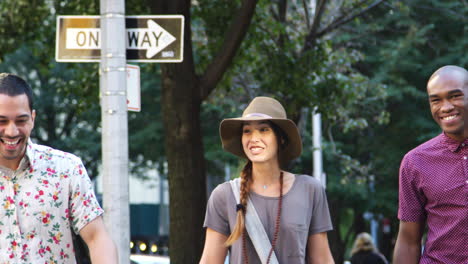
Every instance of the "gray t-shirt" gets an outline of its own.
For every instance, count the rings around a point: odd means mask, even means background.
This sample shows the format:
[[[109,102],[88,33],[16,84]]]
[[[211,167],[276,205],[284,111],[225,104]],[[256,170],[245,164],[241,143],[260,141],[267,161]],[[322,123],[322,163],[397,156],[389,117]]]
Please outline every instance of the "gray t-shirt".
[[[319,181],[312,177],[307,175],[296,175],[293,185],[289,191],[283,196],[280,229],[275,252],[280,264],[306,264],[306,249],[308,236],[318,233],[332,230],[332,227],[325,190]],[[205,220],[204,227],[208,227],[224,235],[229,236],[235,225],[236,221],[236,201],[229,182],[226,182],[217,186],[213,191],[207,205],[207,210]],[[275,229],[275,224],[278,207],[278,201],[279,197],[267,197],[251,192],[250,195],[252,202],[271,241],[272,241]],[[240,237],[230,248],[230,264],[242,264],[242,240]],[[254,264],[261,263],[249,237],[247,237],[247,252],[250,263]]]

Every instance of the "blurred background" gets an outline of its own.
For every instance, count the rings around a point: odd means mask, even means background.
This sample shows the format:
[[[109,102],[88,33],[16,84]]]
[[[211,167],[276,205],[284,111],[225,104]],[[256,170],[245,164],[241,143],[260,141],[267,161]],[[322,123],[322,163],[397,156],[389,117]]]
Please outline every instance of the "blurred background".
[[[288,114],[299,126],[303,137],[304,149],[303,155],[288,166],[291,172],[313,175],[313,113],[321,113],[323,172],[334,228],[329,234],[330,244],[336,263],[342,263],[350,258],[350,249],[355,236],[361,232],[369,232],[382,253],[390,260],[397,233],[398,175],[399,163],[406,152],[441,132],[430,116],[425,88],[428,77],[440,66],[451,64],[467,68],[468,1],[464,0],[413,0],[399,1],[369,0],[280,0],[269,1],[213,0],[173,1],[125,0],[127,15],[183,14],[185,18],[184,62],[179,64],[136,63],[141,69],[141,112],[128,112],[129,126],[131,253],[154,255],[170,255],[172,263],[195,263],[199,260],[204,239],[203,222],[207,198],[215,185],[238,175],[243,162],[222,150],[218,133],[219,122],[224,118],[238,116],[253,97],[263,95],[275,97],[284,105]],[[99,15],[99,0],[1,0],[0,5],[0,72],[12,72],[26,79],[33,86],[37,116],[33,138],[37,142],[75,153],[81,157],[95,183],[96,192],[102,193],[102,183],[100,179],[101,147],[98,63],[59,63],[55,61],[56,19],[58,15]],[[86,249],[78,253],[81,263],[86,263]]]

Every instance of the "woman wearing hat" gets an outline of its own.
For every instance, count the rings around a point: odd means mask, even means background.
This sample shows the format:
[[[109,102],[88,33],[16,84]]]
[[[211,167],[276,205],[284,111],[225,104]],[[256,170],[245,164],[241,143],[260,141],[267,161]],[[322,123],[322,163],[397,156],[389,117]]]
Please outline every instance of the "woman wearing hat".
[[[205,245],[200,264],[222,264],[229,250],[230,264],[257,263],[303,264],[308,263],[334,263],[329,248],[326,232],[332,229],[325,192],[321,184],[315,179],[307,175],[298,175],[282,170],[281,165],[298,157],[302,150],[301,139],[297,128],[293,121],[287,119],[285,111],[280,102],[268,97],[256,97],[245,110],[241,118],[224,119],[220,125],[220,135],[224,149],[242,158],[246,158],[247,162],[238,179],[221,184],[214,189],[208,202],[204,226],[207,227]]]

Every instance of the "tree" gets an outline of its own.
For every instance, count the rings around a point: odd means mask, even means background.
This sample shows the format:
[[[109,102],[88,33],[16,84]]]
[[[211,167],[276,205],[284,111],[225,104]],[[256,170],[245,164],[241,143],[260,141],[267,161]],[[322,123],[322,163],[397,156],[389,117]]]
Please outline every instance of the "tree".
[[[467,65],[466,57],[462,56],[467,39],[462,37],[466,29],[466,5],[463,1],[373,1],[369,0],[267,1],[240,0],[148,1],[147,5],[127,0],[128,14],[182,14],[186,16],[184,62],[179,64],[147,65],[141,67],[144,111],[129,114],[130,155],[135,172],[141,173],[145,166],[156,166],[161,170],[167,157],[168,163],[171,199],[171,261],[175,263],[193,263],[199,260],[203,241],[202,223],[206,204],[205,174],[214,168],[221,169],[226,161],[237,166],[237,159],[221,150],[216,128],[222,117],[236,116],[250,99],[258,95],[273,95],[284,104],[290,117],[298,123],[303,134],[304,146],[310,146],[310,116],[313,106],[323,113],[325,166],[328,177],[328,193],[335,229],[329,236],[336,262],[341,262],[354,233],[365,228],[363,212],[394,216],[396,209],[396,178],[399,161],[404,152],[438,131],[428,114],[421,117],[421,109],[426,109],[424,89],[426,79],[437,66],[447,64]],[[31,1],[0,1],[0,30],[1,70],[17,72],[29,80],[37,92],[39,115],[35,135],[38,141],[82,155],[93,176],[100,158],[97,66],[93,64],[58,64],[53,61],[55,14],[89,15],[98,13],[97,1],[35,1],[36,9],[27,9]],[[306,148],[302,157],[293,164],[295,171],[310,173],[311,150]],[[34,18],[38,23],[27,23]]]
[[[28,8],[32,3],[28,1],[1,1],[0,10],[2,17],[0,31],[2,35],[0,46],[3,52],[0,56],[0,71],[15,73],[28,81],[33,89],[35,97],[35,107],[37,114],[33,136],[37,143],[49,145],[67,151],[72,152],[82,157],[91,177],[97,176],[100,153],[99,138],[99,123],[94,120],[99,120],[98,85],[98,79],[97,66],[93,64],[57,64],[54,58],[55,46],[50,44],[55,42],[55,14],[73,14],[88,13],[95,10],[96,4],[92,1],[62,5],[58,2],[42,1],[34,1],[37,5],[35,9]]]
[[[278,98],[285,106],[289,115],[301,127],[304,141],[304,154],[291,165],[292,170],[311,174],[311,151],[307,146],[311,146],[311,140],[307,131],[311,131],[310,122],[310,110],[317,106],[324,118],[325,135],[328,141],[324,143],[327,173],[329,177],[328,194],[335,230],[329,234],[332,251],[336,262],[343,262],[345,252],[356,226],[362,226],[362,213],[370,208],[372,194],[369,189],[374,174],[373,169],[372,150],[365,148],[366,144],[359,144],[360,150],[356,153],[353,149],[357,140],[365,141],[363,135],[371,134],[377,125],[384,125],[389,118],[385,110],[386,90],[384,86],[360,73],[354,65],[361,61],[364,56],[357,49],[349,48],[350,43],[334,41],[340,37],[340,29],[379,5],[383,1],[317,1],[315,10],[300,2],[277,1],[259,3],[249,36],[242,46],[242,52],[233,66],[231,82],[221,83],[221,90],[216,90],[216,94],[224,97],[235,97],[237,102],[247,102],[255,96],[267,94]],[[215,28],[220,21],[212,18],[205,23],[207,28]]]
[[[395,236],[398,226],[396,217],[398,201],[398,170],[402,157],[406,152],[439,133],[440,129],[432,119],[427,101],[426,84],[429,77],[436,69],[444,65],[451,64],[468,67],[467,56],[459,56],[465,53],[468,39],[464,35],[467,30],[467,4],[462,1],[397,1],[389,2],[367,13],[364,17],[368,22],[364,23],[362,19],[356,20],[341,30],[340,39],[366,55],[362,60],[354,65],[360,72],[372,79],[386,84],[388,93],[387,105],[390,116],[388,125],[375,128],[372,134],[367,135],[366,146],[372,153],[375,194],[370,197],[373,201],[371,210],[393,220],[392,232],[380,241],[381,249],[390,258],[393,246],[391,240]],[[363,145],[362,139],[344,139],[340,136],[338,141],[344,141],[347,146],[351,146],[350,140],[356,140],[358,147]],[[350,152],[355,158],[363,155],[355,152]]]
[[[222,78],[244,36],[256,5],[256,1],[243,1],[230,27],[226,27],[226,21],[232,21],[232,12],[220,12],[220,10],[234,10],[239,2],[233,1],[220,1],[216,3],[216,14],[206,15],[214,4],[209,1],[198,1],[200,8],[196,9],[202,16],[206,32],[201,36],[208,38],[205,42],[209,50],[220,50],[214,57],[208,52],[193,55],[192,34],[190,4],[179,0],[172,3],[150,3],[152,13],[159,14],[175,13],[184,15],[187,23],[184,47],[185,60],[182,64],[162,65],[162,106],[165,134],[165,148],[168,161],[171,211],[171,261],[184,263],[197,261],[201,252],[203,234],[197,227],[202,225],[205,197],[203,146],[201,140],[199,116],[202,102],[208,97],[218,83],[223,82]],[[300,120],[301,107],[312,106],[311,101],[321,107],[323,111],[341,103],[341,99],[350,100],[354,95],[351,90],[358,85],[365,86],[364,90],[369,90],[371,84],[366,84],[367,80],[358,74],[348,74],[352,67],[346,66],[353,61],[352,55],[347,59],[349,63],[342,66],[338,74],[333,73],[338,67],[333,66],[334,60],[342,57],[327,50],[328,41],[319,41],[322,37],[376,6],[383,1],[354,1],[349,5],[340,4],[337,19],[329,21],[323,20],[328,1],[321,1],[313,23],[306,35],[298,34],[303,43],[298,50],[294,48],[298,40],[288,40],[288,24],[297,25],[300,21],[286,19],[287,1],[279,1],[273,4],[263,2],[261,12],[273,11],[273,18],[269,16],[262,22],[263,13],[255,17],[255,27],[265,22],[269,26],[274,25],[273,32],[260,32],[256,29],[251,29],[249,37],[255,39],[247,42],[246,49],[250,49],[250,54],[261,54],[250,56],[256,64],[249,63],[246,67],[239,66],[245,57],[236,57],[237,73],[248,69],[251,75],[239,74],[239,78],[246,77],[253,77],[254,82],[247,85],[259,84],[272,88],[260,90],[280,96],[295,120]],[[348,110],[348,129],[365,124],[365,120],[353,120]],[[193,208],[187,210],[184,203],[189,200],[194,202]],[[336,105],[330,106],[324,102],[332,98]],[[329,84],[334,84],[332,93],[327,94]],[[202,66],[196,68],[193,59],[197,60]],[[288,83],[297,84],[296,89],[291,89]],[[272,78],[260,79],[261,73]],[[260,45],[254,46],[253,41],[259,41]],[[331,72],[333,77],[326,78]],[[233,73],[224,78],[233,77]],[[324,58],[325,63],[321,62],[320,58]],[[270,42],[277,45],[266,45]],[[317,77],[311,74],[315,71]],[[224,38],[220,37],[224,31]]]
[[[203,233],[202,224],[206,201],[205,163],[200,124],[200,118],[201,104],[215,87],[230,64],[246,32],[255,9],[256,1],[252,0],[245,0],[239,8],[236,17],[227,33],[223,48],[202,74],[196,75],[192,48],[191,11],[191,1],[174,0],[176,1],[152,1],[148,3],[153,14],[181,14],[185,16],[184,61],[178,64],[167,64],[161,65],[162,75],[162,107],[164,126],[166,156],[168,161],[168,167],[170,198],[170,228],[171,232],[170,243],[170,249],[171,262],[178,263],[193,263],[200,258],[203,245]]]

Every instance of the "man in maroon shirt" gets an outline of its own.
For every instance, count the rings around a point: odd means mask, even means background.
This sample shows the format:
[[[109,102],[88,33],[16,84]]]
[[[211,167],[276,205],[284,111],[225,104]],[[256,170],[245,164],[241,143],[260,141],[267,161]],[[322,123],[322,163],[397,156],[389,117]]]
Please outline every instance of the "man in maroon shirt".
[[[468,263],[468,140],[465,123],[468,109],[468,72],[463,68],[455,66],[444,66],[436,71],[430,78],[427,85],[427,89],[432,116],[442,129],[443,133],[417,147],[406,154],[401,164],[399,183],[399,205],[398,216],[400,220],[399,232],[395,248],[393,263],[399,264],[406,263],[442,263],[446,264],[459,263]],[[422,236],[427,226],[427,238],[422,251]]]

